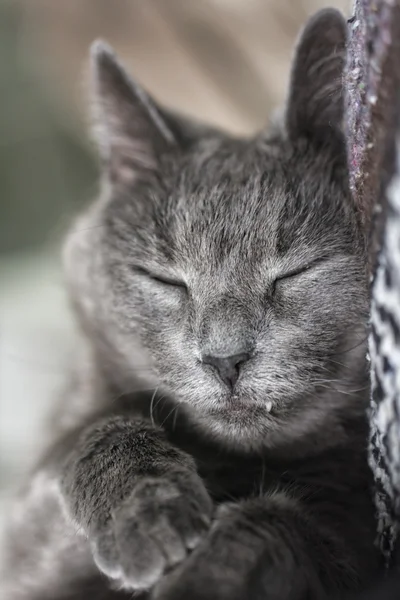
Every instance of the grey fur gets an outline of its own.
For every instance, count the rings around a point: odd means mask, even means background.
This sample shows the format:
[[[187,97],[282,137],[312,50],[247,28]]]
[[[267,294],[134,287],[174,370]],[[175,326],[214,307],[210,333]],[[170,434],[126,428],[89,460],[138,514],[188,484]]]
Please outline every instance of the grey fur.
[[[100,43],[94,49],[94,85],[103,169],[102,195],[75,225],[66,244],[65,264],[72,301],[88,347],[74,386],[57,415],[62,432],[19,501],[19,517],[10,528],[5,595],[8,600],[80,599],[86,597],[117,598],[139,589],[157,599],[276,600],[320,599],[364,586],[376,573],[377,559],[373,546],[374,522],[365,452],[368,393],[365,345],[368,298],[364,233],[348,190],[345,150],[341,130],[342,106],[341,81],[346,28],[342,15],[329,9],[318,14],[304,30],[297,52],[285,117],[280,127],[251,139],[235,139],[213,129],[187,123],[156,105],[124,72],[109,49]],[[234,391],[205,357],[222,359],[241,354]],[[42,478],[42,510],[32,500],[32,487],[39,474]],[[51,568],[44,565],[44,556],[52,557]]]

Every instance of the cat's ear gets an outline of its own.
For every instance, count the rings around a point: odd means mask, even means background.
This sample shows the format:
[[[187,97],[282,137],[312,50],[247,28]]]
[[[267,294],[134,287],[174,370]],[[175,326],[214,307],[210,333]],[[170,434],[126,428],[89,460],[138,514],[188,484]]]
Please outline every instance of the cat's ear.
[[[161,156],[176,146],[176,139],[156,104],[144,90],[130,78],[109,46],[103,42],[97,41],[91,47],[92,67],[92,87],[94,104],[95,132],[106,167],[112,181],[129,182],[139,176],[157,171]]]
[[[289,93],[286,111],[286,127],[289,137],[293,139],[304,137],[323,142],[329,135],[341,129],[344,109],[343,102],[343,77],[347,32],[347,24],[340,12],[334,9],[323,9],[310,19],[300,36],[296,50],[293,63]]]

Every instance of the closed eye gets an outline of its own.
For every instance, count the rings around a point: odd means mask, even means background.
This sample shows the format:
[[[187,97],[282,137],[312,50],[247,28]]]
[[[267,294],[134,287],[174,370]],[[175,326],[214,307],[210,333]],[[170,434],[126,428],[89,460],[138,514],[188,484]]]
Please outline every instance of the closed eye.
[[[175,287],[183,289],[186,291],[188,290],[186,283],[180,280],[174,279],[167,276],[161,275],[148,270],[142,267],[135,266],[134,271],[139,274],[145,276],[150,279],[166,286]]]
[[[290,271],[284,272],[280,275],[276,277],[273,283],[273,292],[275,291],[276,285],[278,282],[286,280],[297,277],[310,270],[318,264],[324,261],[324,258],[320,258],[308,264],[292,270]]]
[[[311,268],[311,265],[307,266],[292,270],[293,271],[286,272],[276,278],[275,281],[278,281],[296,277],[307,271]]]

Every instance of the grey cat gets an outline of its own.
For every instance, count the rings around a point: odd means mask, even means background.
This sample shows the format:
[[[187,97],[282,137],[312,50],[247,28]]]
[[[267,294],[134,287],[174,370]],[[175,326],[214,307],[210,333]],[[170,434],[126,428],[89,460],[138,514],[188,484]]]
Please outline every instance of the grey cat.
[[[159,600],[318,600],[361,589],[374,577],[379,564],[374,545],[374,519],[366,460],[368,385],[365,342],[368,308],[365,237],[361,209],[353,204],[348,187],[345,146],[341,128],[343,105],[341,81],[345,53],[346,23],[338,11],[324,10],[309,21],[298,43],[284,118],[269,131],[248,139],[235,139],[216,130],[187,121],[159,107],[125,72],[107,46],[97,43],[93,50],[94,89],[103,169],[101,197],[77,223],[66,244],[65,262],[72,301],[86,340],[86,350],[57,419],[58,437],[17,500],[10,520],[3,575],[2,600],[115,599],[132,596],[132,591]]]

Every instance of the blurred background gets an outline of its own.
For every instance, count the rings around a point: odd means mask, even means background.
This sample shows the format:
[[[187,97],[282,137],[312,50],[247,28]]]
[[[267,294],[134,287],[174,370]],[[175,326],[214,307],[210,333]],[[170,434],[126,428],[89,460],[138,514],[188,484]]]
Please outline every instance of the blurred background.
[[[138,80],[164,104],[210,122],[238,134],[252,132],[266,123],[270,112],[283,101],[293,45],[300,28],[311,14],[323,6],[334,5],[349,13],[350,0],[161,0],[0,0],[0,521],[4,501],[36,456],[45,435],[47,411],[63,386],[65,367],[74,348],[74,327],[64,292],[60,260],[60,244],[71,217],[96,194],[96,155],[88,134],[88,91],[86,81],[88,46],[99,36],[110,42]]]

